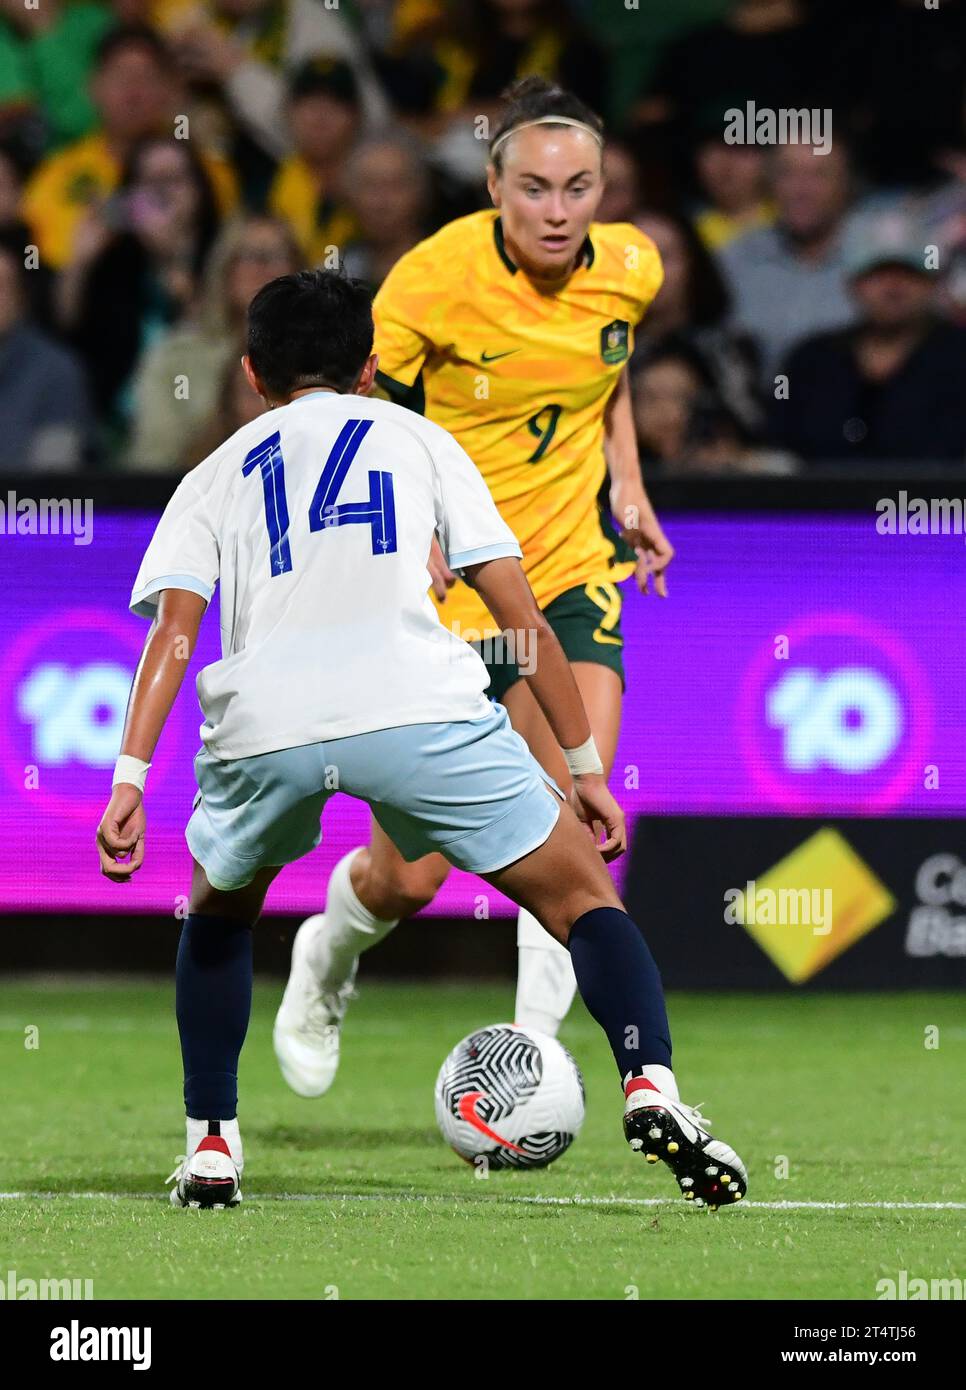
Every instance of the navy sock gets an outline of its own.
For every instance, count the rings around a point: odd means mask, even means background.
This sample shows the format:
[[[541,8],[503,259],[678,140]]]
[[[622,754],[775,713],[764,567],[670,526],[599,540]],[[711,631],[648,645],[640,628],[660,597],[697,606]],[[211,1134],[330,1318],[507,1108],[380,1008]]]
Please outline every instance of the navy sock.
[[[573,924],[568,943],[579,991],[588,1009],[607,1034],[623,1083],[626,1074],[650,1063],[671,1067],[671,1043],[662,984],[658,969],[637,925],[623,910],[603,906],[585,913]]]
[[[248,1028],[252,996],[253,966],[251,925],[231,918],[190,914],[183,925],[178,949],[176,969],[176,1010],[184,1068],[184,1092],[186,1112],[190,1118],[226,1120],[236,1118],[238,1061]]]

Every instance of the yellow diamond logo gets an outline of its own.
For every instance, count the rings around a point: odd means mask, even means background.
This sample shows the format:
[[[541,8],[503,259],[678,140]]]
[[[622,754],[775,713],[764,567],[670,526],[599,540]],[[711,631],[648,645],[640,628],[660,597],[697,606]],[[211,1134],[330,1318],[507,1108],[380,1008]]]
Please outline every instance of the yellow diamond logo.
[[[790,982],[799,984],[811,978],[888,917],[896,908],[896,899],[837,830],[824,827],[777,864],[742,890],[734,890],[733,917],[725,919],[739,921]]]

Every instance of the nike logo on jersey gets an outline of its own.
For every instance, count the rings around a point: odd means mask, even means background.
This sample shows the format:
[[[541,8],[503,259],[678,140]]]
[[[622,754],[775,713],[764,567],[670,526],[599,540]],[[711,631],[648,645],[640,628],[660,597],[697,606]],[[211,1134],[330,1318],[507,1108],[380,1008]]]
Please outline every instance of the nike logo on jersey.
[[[494,361],[520,351],[520,349],[514,349],[498,353],[488,353],[484,351],[481,355],[481,362],[486,363]]]
[[[458,1111],[460,1118],[468,1123],[486,1137],[516,1152],[521,1153],[526,1152],[515,1144],[501,1136],[489,1127],[477,1112],[476,1107],[478,1101],[484,1098],[484,1093],[478,1091],[467,1093],[460,1097],[458,1104]]]

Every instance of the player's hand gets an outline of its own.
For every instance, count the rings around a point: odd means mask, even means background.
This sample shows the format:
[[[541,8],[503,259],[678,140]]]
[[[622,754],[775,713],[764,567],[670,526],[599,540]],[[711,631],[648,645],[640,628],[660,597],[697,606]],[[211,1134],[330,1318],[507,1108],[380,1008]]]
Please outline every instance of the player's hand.
[[[112,881],[120,883],[126,882],[141,866],[144,856],[144,839],[146,823],[142,794],[138,788],[128,783],[118,783],[113,789],[111,799],[98,827],[96,838],[102,873]]]
[[[571,803],[579,819],[590,828],[598,850],[607,863],[615,859],[626,851],[626,825],[624,813],[610,791],[604,775],[596,773],[586,773],[574,777]]]
[[[676,553],[655,519],[652,530],[642,544],[637,547],[638,560],[635,575],[639,590],[644,594],[648,594],[650,577],[654,576],[654,590],[659,597],[666,598],[668,594],[665,573]]]
[[[674,558],[674,547],[655,521],[655,533],[650,541],[638,547],[638,562],[634,577],[642,594],[650,594],[648,586],[652,575],[655,582],[655,593],[659,599],[667,599],[667,581],[664,577],[664,572]]]
[[[444,601],[448,591],[456,582],[457,577],[450,569],[437,538],[434,535],[427,565],[431,578],[433,592],[438,601]]]
[[[610,501],[612,513],[619,523],[621,536],[638,554],[636,577],[640,592],[648,594],[650,580],[653,575],[655,592],[661,597],[668,597],[665,573],[674,556],[674,550],[664,533],[642,488],[618,484],[611,488]]]

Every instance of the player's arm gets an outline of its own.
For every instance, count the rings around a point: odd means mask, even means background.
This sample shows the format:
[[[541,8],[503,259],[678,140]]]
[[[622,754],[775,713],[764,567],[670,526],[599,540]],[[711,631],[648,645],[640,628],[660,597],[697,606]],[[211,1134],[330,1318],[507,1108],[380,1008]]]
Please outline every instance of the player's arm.
[[[132,685],[121,746],[121,758],[133,760],[128,765],[120,762],[116,778],[128,770],[136,777],[138,764],[149,764],[182,683],[195,644],[207,601],[197,593],[174,588],[161,591],[156,617],[148,633]],[[142,788],[134,782],[116,779],[111,798],[97,831],[97,843],[102,873],[114,882],[126,882],[143,863],[145,823]]]
[[[503,557],[464,569],[465,581],[478,591],[501,630],[532,635],[536,645],[532,674],[527,677],[532,691],[561,747],[567,749],[578,748],[591,736],[590,724],[569,663],[551,626],[536,602],[520,561],[512,557]]]
[[[391,269],[373,301],[374,350],[379,360],[373,394],[422,415],[425,411],[422,375],[424,365],[433,352],[433,334],[429,321],[432,310],[433,296],[427,293],[427,284],[433,284],[432,262],[428,260],[424,245],[420,244],[402,256]]]
[[[529,633],[534,641],[532,671],[522,672],[566,757],[574,782],[575,810],[597,830],[603,825],[607,838],[598,846],[605,859],[614,859],[626,849],[625,816],[609,791],[593,741],[589,721],[570,664],[553,630],[537,604],[519,559],[506,556],[464,568],[464,577],[479,593],[502,630]]]
[[[610,480],[610,504],[613,515],[619,522],[624,539],[637,550],[640,558],[637,574],[639,588],[646,593],[650,576],[655,576],[655,590],[661,598],[667,596],[665,572],[675,553],[662,530],[647,494],[642,475],[634,424],[629,375],[625,367],[605,409],[604,448]]]

